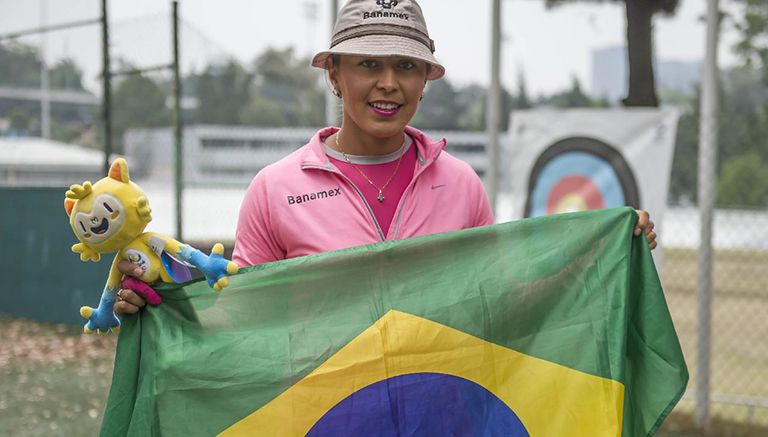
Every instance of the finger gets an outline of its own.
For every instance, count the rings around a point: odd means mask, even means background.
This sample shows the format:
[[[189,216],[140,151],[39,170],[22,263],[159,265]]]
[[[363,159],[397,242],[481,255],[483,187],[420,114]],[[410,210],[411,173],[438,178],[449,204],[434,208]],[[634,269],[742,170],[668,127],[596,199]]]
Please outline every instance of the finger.
[[[653,231],[654,227],[655,227],[653,222],[650,222],[648,226],[646,226],[645,230],[645,234],[648,235],[652,232],[655,236],[657,234]]]
[[[139,277],[143,274],[143,270],[137,265],[130,262],[126,260],[120,260],[117,265],[118,270],[123,274],[128,276]]]
[[[635,237],[636,236],[638,236],[643,233],[647,235],[653,230],[655,226],[654,222],[650,221],[644,226],[640,226],[638,225],[634,230]]]
[[[146,306],[146,301],[138,294],[132,290],[128,289],[122,289],[120,292],[121,301],[129,303],[135,306],[140,308]]]
[[[648,243],[650,249],[653,250],[657,247],[657,243],[654,239],[654,241]]]
[[[638,216],[638,220],[635,227],[634,232],[634,236],[639,236],[647,226],[649,221],[649,215],[646,211],[642,210],[635,210]]]
[[[657,235],[655,232],[651,231],[646,234],[646,240],[650,243],[655,241],[657,237]]]
[[[117,301],[113,307],[114,314],[123,315],[129,315],[137,313],[140,309],[140,308],[128,302],[124,301]]]

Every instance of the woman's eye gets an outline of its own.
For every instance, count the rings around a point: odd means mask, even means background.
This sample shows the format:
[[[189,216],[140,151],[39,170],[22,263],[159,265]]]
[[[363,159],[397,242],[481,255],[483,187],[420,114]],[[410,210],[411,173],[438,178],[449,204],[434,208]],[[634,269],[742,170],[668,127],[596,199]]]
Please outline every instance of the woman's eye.
[[[365,60],[361,62],[360,65],[366,68],[372,68],[376,67],[376,62],[372,60]]]
[[[409,61],[402,61],[400,64],[400,68],[402,69],[409,70],[415,68],[415,64],[413,62]]]

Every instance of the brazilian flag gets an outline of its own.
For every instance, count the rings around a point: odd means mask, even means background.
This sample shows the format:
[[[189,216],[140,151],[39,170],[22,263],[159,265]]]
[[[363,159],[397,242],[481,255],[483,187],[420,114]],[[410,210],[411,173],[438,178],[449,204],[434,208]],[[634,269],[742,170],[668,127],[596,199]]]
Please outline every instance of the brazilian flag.
[[[371,245],[251,267],[231,278],[230,286],[217,295],[203,281],[162,289],[163,304],[123,320],[110,395],[101,432],[105,436],[556,436],[651,436],[683,394],[689,376],[648,246],[642,237],[632,237],[636,214],[627,208],[541,217],[517,222]]]

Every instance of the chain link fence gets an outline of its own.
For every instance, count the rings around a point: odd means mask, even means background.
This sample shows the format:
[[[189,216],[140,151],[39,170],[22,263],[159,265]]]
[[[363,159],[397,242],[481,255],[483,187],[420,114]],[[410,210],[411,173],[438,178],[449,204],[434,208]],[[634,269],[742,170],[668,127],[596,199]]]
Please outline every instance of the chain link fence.
[[[694,415],[697,371],[702,360],[709,359],[712,421],[721,429],[729,422],[756,426],[768,433],[768,344],[764,341],[768,333],[768,295],[766,291],[768,280],[768,209],[720,209],[715,211],[714,230],[713,290],[710,347],[710,357],[700,356],[700,328],[705,321],[699,318],[698,211],[690,207],[670,207],[664,221],[662,278],[668,302],[686,358],[691,376],[687,392],[675,411]],[[677,241],[678,244],[666,244],[668,240],[675,240],[677,235],[687,235],[690,241]]]

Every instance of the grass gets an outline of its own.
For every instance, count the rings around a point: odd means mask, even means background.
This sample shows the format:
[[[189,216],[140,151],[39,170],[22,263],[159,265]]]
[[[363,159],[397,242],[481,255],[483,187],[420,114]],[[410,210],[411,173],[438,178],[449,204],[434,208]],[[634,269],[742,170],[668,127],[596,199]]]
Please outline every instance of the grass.
[[[43,324],[0,316],[0,405],[0,435],[47,436],[92,436],[98,433],[111,380],[116,338],[80,335],[78,327]],[[768,324],[765,320],[768,309],[768,292],[764,291],[768,280],[768,252],[721,251],[717,253],[715,263],[715,291],[712,332],[712,388],[715,393],[768,398]],[[667,250],[664,254],[663,280],[669,304],[691,373],[690,394],[695,387],[697,331],[697,253],[692,250]],[[768,409],[719,404],[712,404],[713,423],[709,433],[695,427],[693,418],[694,402],[684,398],[656,435],[664,437],[712,436],[717,437],[755,437],[768,435]]]
[[[763,437],[768,435],[768,428],[757,425],[741,422],[730,419],[717,416],[713,418],[710,428],[707,432],[695,426],[693,415],[686,413],[680,413],[674,412],[667,419],[662,427],[656,434],[657,437],[700,437],[704,436],[713,437]]]
[[[768,252],[727,250],[717,252],[714,261],[711,340],[710,384],[713,394],[768,399],[768,345],[765,341],[768,336],[768,292],[764,286],[768,281]],[[691,397],[696,389],[699,321],[698,316],[698,253],[694,250],[665,250],[662,277],[668,302],[691,375],[688,392]],[[755,424],[764,428],[764,435],[768,435],[768,408],[751,408],[744,406],[713,403],[711,407],[712,414],[733,421]],[[676,410],[690,414],[694,408],[693,402],[682,402]]]
[[[0,435],[47,436],[92,436],[98,434],[111,378],[116,338],[79,335],[77,328],[72,326],[48,325],[0,316],[0,332],[4,332],[0,340]]]

